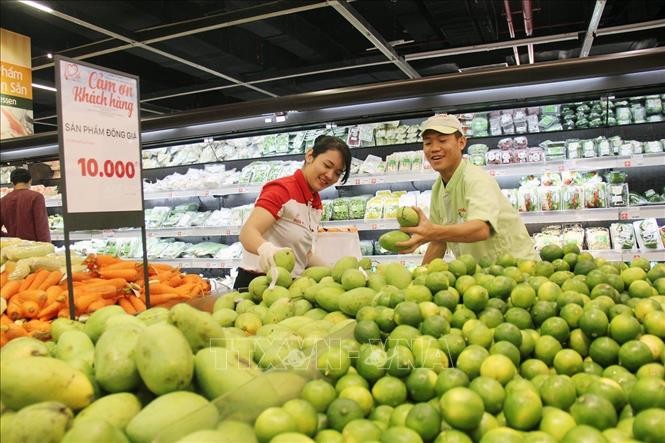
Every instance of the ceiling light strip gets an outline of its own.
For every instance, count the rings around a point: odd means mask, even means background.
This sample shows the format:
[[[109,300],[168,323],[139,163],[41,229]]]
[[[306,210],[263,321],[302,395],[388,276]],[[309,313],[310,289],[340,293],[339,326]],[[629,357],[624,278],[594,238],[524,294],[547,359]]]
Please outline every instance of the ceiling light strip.
[[[277,95],[252,85],[246,85],[241,81],[230,76],[226,75],[214,70],[172,54],[158,49],[143,43],[106,29],[69,15],[58,11],[52,10],[50,14],[67,21],[92,30],[101,34],[109,36],[128,43],[132,47],[137,47],[155,53],[164,57],[178,62],[210,74],[215,76],[246,87],[271,97],[277,97]]]
[[[589,55],[591,47],[592,46],[596,31],[597,32],[600,21],[606,2],[606,0],[597,0],[589,24],[583,43],[580,53],[579,57],[586,57]]]
[[[401,57],[382,35],[378,33],[367,20],[345,1],[333,0],[329,0],[328,4],[332,7],[360,32],[381,52],[406,75],[411,79],[421,78],[420,74]]]

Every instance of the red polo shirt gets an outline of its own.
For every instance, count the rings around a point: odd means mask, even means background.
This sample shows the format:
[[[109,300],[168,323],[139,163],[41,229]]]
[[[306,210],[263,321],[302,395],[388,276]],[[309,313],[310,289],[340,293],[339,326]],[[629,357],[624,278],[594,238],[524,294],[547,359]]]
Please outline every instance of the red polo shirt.
[[[9,237],[17,237],[26,240],[49,242],[51,241],[47,212],[43,195],[37,192],[27,189],[15,189],[0,200],[0,226],[4,226]]]

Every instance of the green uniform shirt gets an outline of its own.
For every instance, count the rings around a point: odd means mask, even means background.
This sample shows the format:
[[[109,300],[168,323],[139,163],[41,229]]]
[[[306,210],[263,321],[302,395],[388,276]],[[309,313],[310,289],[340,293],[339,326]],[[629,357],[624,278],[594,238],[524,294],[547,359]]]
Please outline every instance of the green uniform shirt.
[[[458,257],[464,254],[471,254],[477,261],[485,257],[494,261],[503,254],[507,253],[516,258],[537,259],[533,241],[519,215],[502,193],[496,181],[481,168],[463,159],[446,186],[439,175],[432,189],[430,209],[430,218],[433,223],[442,225],[457,224],[477,219],[488,222],[491,227],[490,237],[486,240],[473,243],[465,243],[447,242],[447,247]]]

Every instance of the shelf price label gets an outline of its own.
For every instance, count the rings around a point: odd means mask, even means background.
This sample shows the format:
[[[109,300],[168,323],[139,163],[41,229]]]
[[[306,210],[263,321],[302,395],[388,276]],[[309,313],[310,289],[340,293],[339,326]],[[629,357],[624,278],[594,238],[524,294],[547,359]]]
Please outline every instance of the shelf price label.
[[[622,220],[631,220],[643,218],[641,216],[641,212],[640,207],[629,207],[619,212],[619,219]]]
[[[73,213],[120,212],[137,212],[143,210],[141,179],[141,157],[138,96],[138,78],[73,60],[60,58],[56,60],[59,103],[59,128],[67,205],[66,212]]]

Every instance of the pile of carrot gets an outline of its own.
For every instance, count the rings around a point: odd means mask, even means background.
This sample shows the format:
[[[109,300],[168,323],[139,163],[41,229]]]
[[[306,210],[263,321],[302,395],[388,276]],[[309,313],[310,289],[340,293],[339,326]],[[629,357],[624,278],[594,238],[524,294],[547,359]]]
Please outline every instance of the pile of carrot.
[[[7,310],[2,314],[0,330],[2,335],[0,339],[0,346],[13,338],[28,336],[47,340],[50,335],[50,320],[59,317],[69,317],[69,305],[67,281],[62,272],[37,269],[23,279],[10,281],[8,277],[16,264],[7,262],[3,271],[0,275],[0,296],[7,301]],[[72,273],[75,310],[77,316],[89,314],[103,307],[118,304],[129,314],[136,314],[146,310],[146,300],[144,284],[144,271],[142,263],[124,260],[108,255],[93,255],[86,259],[88,271]],[[210,290],[209,283],[198,275],[184,274],[178,269],[166,264],[149,264],[148,271],[151,306],[170,306],[176,303],[207,294]]]

